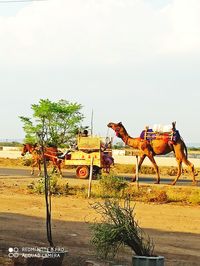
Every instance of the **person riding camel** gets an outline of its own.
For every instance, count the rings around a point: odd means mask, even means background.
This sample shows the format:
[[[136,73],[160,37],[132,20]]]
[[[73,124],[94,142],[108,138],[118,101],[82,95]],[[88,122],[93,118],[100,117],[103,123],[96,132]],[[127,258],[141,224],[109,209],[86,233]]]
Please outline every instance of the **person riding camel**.
[[[172,145],[176,144],[179,139],[180,139],[180,133],[179,132],[176,128],[176,122],[172,122],[172,136],[170,141],[169,139],[169,144],[173,144]]]

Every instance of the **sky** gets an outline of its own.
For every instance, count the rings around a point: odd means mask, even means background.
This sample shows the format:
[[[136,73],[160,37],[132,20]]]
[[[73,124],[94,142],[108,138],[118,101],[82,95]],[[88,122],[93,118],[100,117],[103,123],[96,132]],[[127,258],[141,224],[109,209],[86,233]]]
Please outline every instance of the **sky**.
[[[93,110],[94,133],[103,136],[115,134],[106,127],[109,122],[122,122],[129,133],[132,137],[137,137],[146,125],[167,124],[176,121],[177,128],[186,142],[200,142],[200,125],[198,118],[200,110],[200,0],[75,0],[56,0],[36,1],[24,3],[4,3],[0,0],[0,87],[1,93],[0,118],[1,124],[0,139],[16,139],[23,138],[24,134],[19,116],[32,116],[31,105],[39,102],[40,99],[49,99],[54,102],[63,99],[81,104],[85,119],[82,124],[90,126],[92,110]]]

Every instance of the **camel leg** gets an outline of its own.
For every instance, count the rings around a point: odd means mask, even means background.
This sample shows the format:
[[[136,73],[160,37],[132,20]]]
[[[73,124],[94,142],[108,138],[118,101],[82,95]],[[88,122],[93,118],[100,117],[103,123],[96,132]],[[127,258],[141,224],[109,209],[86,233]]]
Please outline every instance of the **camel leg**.
[[[171,185],[175,185],[181,174],[182,166],[182,160],[178,159],[176,159],[178,164],[178,172],[176,177],[172,183],[171,184]]]
[[[160,182],[160,178],[159,169],[153,156],[154,155],[147,155],[149,159],[152,163],[157,174],[157,182],[156,180],[155,184],[159,184]]]
[[[139,173],[141,166],[146,156],[144,153],[140,158],[140,160],[138,164],[138,173]],[[137,175],[133,176],[132,181],[133,182],[137,181],[136,180],[136,176]]]
[[[192,181],[194,185],[197,185],[197,180],[195,178],[194,166],[185,156],[183,159],[183,162],[187,165],[190,170],[192,174]]]

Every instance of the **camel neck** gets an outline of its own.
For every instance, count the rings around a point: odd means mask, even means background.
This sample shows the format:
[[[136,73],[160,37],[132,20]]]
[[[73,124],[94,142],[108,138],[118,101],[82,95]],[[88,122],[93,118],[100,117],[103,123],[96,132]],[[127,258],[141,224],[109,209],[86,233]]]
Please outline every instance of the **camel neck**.
[[[138,138],[133,138],[129,136],[128,136],[127,140],[126,145],[131,146],[133,148],[138,149],[139,145]]]
[[[136,149],[138,148],[138,138],[134,138],[130,137],[127,133],[127,135],[124,135],[122,138],[122,139],[125,144],[126,145],[130,146]]]
[[[140,138],[134,138],[130,137],[128,133],[127,133],[125,129],[124,128],[122,132],[119,132],[121,133],[117,136],[120,137],[125,144],[126,145],[127,145],[135,149],[138,149],[139,147],[139,142]]]
[[[125,135],[121,137],[121,138],[125,144],[125,145],[129,145],[127,144],[129,137],[128,135]]]

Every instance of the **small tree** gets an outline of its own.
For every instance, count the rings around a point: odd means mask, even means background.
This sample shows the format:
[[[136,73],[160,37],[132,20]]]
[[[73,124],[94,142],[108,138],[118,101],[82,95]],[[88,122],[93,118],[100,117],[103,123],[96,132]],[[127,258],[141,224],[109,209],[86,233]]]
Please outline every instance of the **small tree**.
[[[51,144],[58,146],[67,145],[68,141],[73,139],[80,124],[84,117],[80,111],[82,107],[79,103],[71,103],[67,101],[62,99],[57,102],[53,102],[48,99],[40,99],[38,104],[32,104],[31,108],[33,111],[33,117],[31,118],[23,116],[19,117],[23,124],[23,128],[25,132],[25,141],[30,143],[34,143],[38,142],[38,132],[44,131],[45,135],[45,143],[50,145]]]

